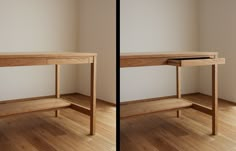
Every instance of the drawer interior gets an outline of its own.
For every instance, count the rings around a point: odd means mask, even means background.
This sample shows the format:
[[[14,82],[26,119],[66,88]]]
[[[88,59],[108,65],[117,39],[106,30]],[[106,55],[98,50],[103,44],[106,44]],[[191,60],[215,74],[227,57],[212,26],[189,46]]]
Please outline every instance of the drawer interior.
[[[197,57],[193,58],[178,58],[168,59],[171,60],[191,60],[204,59],[212,59],[209,57]]]

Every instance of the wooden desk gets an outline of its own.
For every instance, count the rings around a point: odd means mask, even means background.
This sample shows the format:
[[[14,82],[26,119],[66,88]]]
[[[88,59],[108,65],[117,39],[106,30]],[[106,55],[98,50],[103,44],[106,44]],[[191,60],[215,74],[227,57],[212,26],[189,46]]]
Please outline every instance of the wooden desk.
[[[97,53],[89,53],[67,52],[54,52],[48,53],[44,52],[42,53],[0,53],[0,67],[21,66],[45,65],[55,65],[55,98],[48,99],[44,99],[25,101],[16,102],[2,103],[0,101],[0,117],[4,117],[12,115],[35,112],[38,111],[42,111],[55,110],[55,116],[57,117],[59,114],[59,109],[66,108],[70,108],[90,116],[90,133],[91,135],[95,134],[95,118],[96,110],[95,112],[96,106],[96,63]],[[60,98],[60,64],[91,64],[91,101],[90,108],[88,108],[81,106]]]
[[[218,64],[225,64],[225,58],[218,58],[218,52],[170,52],[158,53],[154,52],[152,53],[125,53],[121,54],[120,59],[120,67],[123,68],[128,67],[151,66],[167,65],[176,66],[176,85],[177,85],[176,89],[177,99],[166,99],[153,101],[139,102],[134,102],[122,103],[120,107],[120,117],[121,119],[129,117],[141,115],[154,113],[162,111],[173,110],[177,110],[177,117],[180,117],[181,114],[180,109],[185,108],[192,108],[212,116],[212,134],[215,135],[217,134],[217,128],[218,118],[217,114],[218,102],[218,83],[217,79],[218,69]],[[205,66],[210,64],[212,67],[212,109],[189,101],[181,98],[181,67],[190,66]]]

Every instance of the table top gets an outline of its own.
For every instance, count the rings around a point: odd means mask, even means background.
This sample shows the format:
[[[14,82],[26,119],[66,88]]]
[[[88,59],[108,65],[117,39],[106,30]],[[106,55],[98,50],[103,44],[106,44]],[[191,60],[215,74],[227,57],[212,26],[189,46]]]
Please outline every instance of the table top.
[[[124,59],[141,58],[151,58],[155,57],[156,58],[161,57],[159,58],[172,57],[188,57],[203,56],[201,57],[208,56],[216,56],[219,54],[216,52],[198,52],[182,51],[173,51],[171,52],[139,52],[131,53],[133,52],[127,53],[121,53],[120,58],[120,59]]]
[[[145,52],[125,53],[121,53],[120,58],[120,66],[121,68],[128,67],[150,66],[168,65],[168,60],[171,59],[178,59],[189,58],[187,59],[193,58],[191,59],[198,58],[209,58],[213,59],[218,58],[218,53],[216,52],[206,52],[182,51],[173,51],[171,52]]]
[[[91,53],[75,52],[71,52],[59,51],[57,52],[0,52],[0,58],[56,58],[73,57],[92,57],[98,55],[95,53]]]

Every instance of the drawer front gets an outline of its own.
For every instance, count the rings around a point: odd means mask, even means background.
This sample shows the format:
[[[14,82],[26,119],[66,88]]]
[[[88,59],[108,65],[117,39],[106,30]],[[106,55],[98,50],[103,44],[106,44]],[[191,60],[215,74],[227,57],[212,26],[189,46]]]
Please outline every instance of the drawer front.
[[[60,59],[48,59],[47,62],[49,64],[82,64],[93,63],[93,57],[79,57],[81,58],[76,58]]]
[[[120,66],[121,68],[128,67],[132,67],[147,66],[153,66],[162,65],[166,65],[168,59],[166,58],[157,58],[153,57],[155,58],[142,58],[138,59],[140,58],[128,59],[120,59]]]
[[[39,59],[26,58],[14,59],[10,59],[6,58],[8,59],[0,59],[0,67],[15,66],[26,66],[41,65],[46,65],[47,63],[46,59],[41,58]]]
[[[183,59],[169,59],[167,62],[168,65],[179,66],[203,66],[208,65],[221,64],[225,64],[225,58],[221,58],[209,59],[210,58],[204,59],[206,58],[202,59],[201,57],[201,59],[197,58],[185,58]]]

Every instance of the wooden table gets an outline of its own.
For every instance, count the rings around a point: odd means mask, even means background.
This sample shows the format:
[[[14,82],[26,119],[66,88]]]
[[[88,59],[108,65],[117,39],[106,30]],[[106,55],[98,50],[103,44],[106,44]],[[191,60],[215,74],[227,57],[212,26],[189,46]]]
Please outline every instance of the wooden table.
[[[161,53],[153,52],[151,53],[125,53],[121,54],[120,59],[120,68],[131,67],[150,66],[154,66],[167,65],[176,66],[176,83],[177,87],[176,90],[177,98],[149,101],[139,102],[135,101],[135,102],[122,103],[120,107],[120,118],[123,119],[129,117],[141,115],[154,113],[162,111],[173,110],[177,110],[177,117],[180,117],[181,113],[180,109],[187,108],[192,108],[212,116],[212,134],[215,135],[217,134],[217,128],[218,118],[217,114],[218,102],[218,64],[225,64],[225,58],[218,58],[218,52],[167,52]],[[180,78],[181,74],[181,67],[190,66],[205,66],[208,65],[212,66],[212,109],[199,104],[197,104],[181,98],[181,82]]]
[[[0,103],[0,117],[4,117],[8,116],[41,111],[55,110],[55,116],[57,117],[59,114],[59,109],[66,108],[70,108],[90,116],[90,133],[91,135],[95,134],[95,116],[96,110],[95,112],[96,106],[96,63],[97,53],[89,53],[67,52],[53,52],[49,53],[43,52],[44,53],[0,53],[0,67],[23,66],[46,65],[55,65],[55,98],[42,99],[36,100],[31,100],[16,102]],[[60,98],[60,64],[91,64],[91,97],[90,108],[87,108]]]

